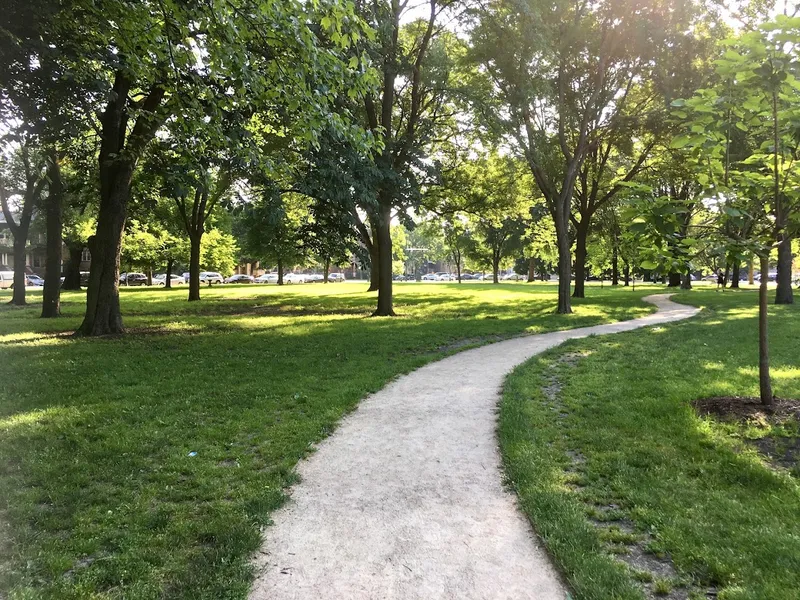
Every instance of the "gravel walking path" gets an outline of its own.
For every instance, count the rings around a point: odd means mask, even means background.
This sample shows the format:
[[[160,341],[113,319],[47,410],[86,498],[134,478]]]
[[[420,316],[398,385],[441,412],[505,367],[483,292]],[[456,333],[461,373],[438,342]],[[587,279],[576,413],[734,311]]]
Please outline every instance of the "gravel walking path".
[[[287,504],[274,514],[274,525],[268,528],[257,562],[257,577],[250,594],[251,600],[320,599],[508,599],[565,600],[567,591],[511,493],[502,486],[501,462],[495,433],[497,406],[504,377],[519,363],[569,339],[619,332],[689,318],[699,310],[671,302],[667,294],[648,296],[644,300],[656,305],[659,312],[629,321],[516,338],[466,351],[425,366],[392,382],[381,391],[366,398],[313,455],[298,466],[301,479]]]

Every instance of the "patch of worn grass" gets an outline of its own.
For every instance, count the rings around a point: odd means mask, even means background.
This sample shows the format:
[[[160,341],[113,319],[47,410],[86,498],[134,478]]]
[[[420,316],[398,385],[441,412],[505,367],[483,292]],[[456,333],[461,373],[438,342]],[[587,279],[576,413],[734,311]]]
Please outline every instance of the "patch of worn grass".
[[[758,395],[756,294],[749,291],[722,294],[706,291],[681,292],[676,300],[706,307],[701,316],[685,322],[611,336],[572,341],[519,367],[506,382],[500,418],[500,441],[508,478],[516,489],[524,509],[572,586],[576,598],[584,600],[633,599],[670,594],[671,581],[655,573],[652,583],[612,555],[619,550],[591,521],[599,513],[611,511],[649,539],[644,546],[650,556],[669,562],[695,597],[705,597],[705,590],[717,591],[719,600],[796,599],[800,583],[800,489],[796,475],[770,465],[755,449],[740,442],[749,432],[697,416],[689,403],[704,396]],[[770,310],[771,348],[775,391],[778,396],[800,398],[797,345],[800,334],[800,309],[796,306],[771,306]],[[542,388],[551,389],[554,378],[559,382],[558,414]],[[558,358],[578,351],[586,353],[577,363]],[[578,478],[581,486],[568,484]],[[581,456],[579,465],[570,457]]]
[[[575,302],[576,315],[554,315],[555,285],[398,284],[395,319],[369,319],[376,298],[355,284],[285,287],[252,286],[204,289],[201,303],[185,302],[186,290],[123,289],[121,297],[127,336],[78,340],[67,335],[80,324],[84,294],[64,293],[62,319],[38,320],[39,305],[21,309],[0,305],[0,521],[10,524],[9,536],[0,535],[0,589],[13,599],[206,599],[245,598],[251,579],[249,559],[272,512],[284,499],[284,489],[295,481],[293,466],[364,396],[381,388],[392,378],[456,350],[513,335],[582,326],[640,316],[652,310],[639,300],[655,288],[590,290],[591,298]]]

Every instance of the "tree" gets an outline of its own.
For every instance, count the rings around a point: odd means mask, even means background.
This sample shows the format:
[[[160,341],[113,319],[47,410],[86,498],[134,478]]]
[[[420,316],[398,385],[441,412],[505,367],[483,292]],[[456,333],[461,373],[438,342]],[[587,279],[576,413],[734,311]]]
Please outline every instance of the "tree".
[[[40,151],[32,148],[28,140],[22,140],[21,143],[14,143],[9,150],[10,155],[6,156],[0,171],[0,206],[13,238],[14,261],[13,265],[14,273],[13,292],[10,304],[21,306],[26,305],[26,249],[31,221],[35,207],[40,203],[42,194],[47,182],[46,174],[47,168],[44,157]],[[18,198],[18,206],[19,212],[17,216],[12,212],[9,201],[14,197]]]
[[[124,0],[109,0],[100,4],[90,0],[78,0],[43,13],[40,34],[79,88],[86,115],[100,114],[96,126],[101,139],[98,155],[99,203],[96,234],[88,241],[93,258],[84,321],[78,332],[88,336],[123,331],[117,286],[122,233],[126,220],[134,172],[158,130],[167,122],[188,131],[204,131],[207,137],[225,139],[224,119],[215,118],[232,103],[247,104],[259,112],[261,127],[280,131],[288,113],[303,111],[304,119],[296,119],[295,135],[312,142],[324,125],[344,128],[343,120],[328,111],[345,82],[353,84],[351,73],[356,68],[343,60],[340,51],[357,40],[362,28],[348,4],[264,4],[249,0],[213,0],[201,3],[185,3],[172,0],[146,0],[132,4]],[[40,56],[29,56],[25,67],[37,70]],[[349,88],[358,96],[366,86],[357,82]]]
[[[278,277],[278,285],[283,285],[284,270],[291,267],[305,259],[306,248],[303,237],[303,226],[308,214],[308,198],[292,192],[282,193],[269,182],[263,181],[252,187],[254,197],[252,201],[241,205],[236,209],[239,211],[237,225],[244,250],[247,254],[258,258],[264,263],[277,265]]]
[[[439,136],[446,135],[442,129],[456,127],[447,104],[454,62],[447,48],[459,43],[455,36],[445,31],[439,22],[449,4],[440,0],[427,0],[424,6],[427,15],[404,25],[402,21],[412,8],[407,2],[383,1],[360,4],[360,13],[377,33],[376,43],[369,45],[367,51],[380,71],[381,84],[378,90],[365,96],[363,105],[366,128],[378,143],[373,159],[380,174],[375,196],[367,210],[372,236],[372,268],[378,270],[378,301],[374,316],[393,316],[391,220],[420,201],[419,180],[430,168],[421,160],[427,147]],[[370,233],[365,226],[361,234]]]
[[[524,158],[554,219],[559,253],[559,278],[558,313],[570,313],[571,245],[572,200],[582,171],[586,176],[586,208],[582,227],[588,229],[590,213],[598,208],[597,201],[616,188],[612,180],[609,190],[593,192],[584,163],[590,156],[596,181],[603,180],[607,158],[630,128],[625,115],[631,112],[631,90],[638,81],[651,82],[654,69],[674,47],[678,35],[687,29],[693,13],[691,3],[619,1],[593,3],[544,3],[537,0],[514,2],[495,0],[477,12],[471,34],[472,58],[484,68],[483,92],[487,100],[475,106],[485,126],[504,142],[512,145],[520,158]],[[650,145],[646,141],[621,178],[635,176],[647,154]]]

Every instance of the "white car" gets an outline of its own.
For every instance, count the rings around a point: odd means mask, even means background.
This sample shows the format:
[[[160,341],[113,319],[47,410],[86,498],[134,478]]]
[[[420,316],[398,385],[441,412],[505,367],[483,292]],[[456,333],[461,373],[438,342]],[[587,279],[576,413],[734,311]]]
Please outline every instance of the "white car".
[[[265,284],[274,283],[278,282],[278,273],[266,273],[254,279],[256,283],[267,283]]]
[[[518,281],[524,278],[520,275],[516,273],[509,273],[500,277],[501,280],[506,281]]]
[[[302,283],[306,283],[307,279],[305,274],[299,273],[290,273],[285,275],[283,279],[284,283],[291,284]]]
[[[308,283],[317,283],[324,282],[324,276],[320,274],[310,274],[306,276],[306,279]]]
[[[182,276],[175,274],[170,274],[170,286],[185,285],[185,280]],[[153,284],[157,286],[165,287],[166,283],[166,274],[159,274],[153,277]]]
[[[0,271],[0,289],[8,289],[12,287],[14,278],[14,271]]]
[[[345,275],[342,273],[329,273],[328,278],[329,282],[344,282],[345,280]]]
[[[437,281],[438,279],[437,275],[433,273],[427,273],[429,274],[422,275],[421,278],[422,281]]]
[[[199,276],[200,283],[203,284],[204,283],[210,286],[214,284],[223,284],[224,280],[223,276],[217,272],[201,272]]]

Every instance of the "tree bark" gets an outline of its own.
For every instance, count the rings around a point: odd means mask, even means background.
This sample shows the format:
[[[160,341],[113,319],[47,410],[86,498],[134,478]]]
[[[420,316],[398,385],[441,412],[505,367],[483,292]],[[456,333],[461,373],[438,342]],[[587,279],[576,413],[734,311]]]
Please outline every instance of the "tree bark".
[[[283,276],[283,263],[282,259],[278,259],[277,261],[278,277],[277,285],[281,285],[280,286],[284,285]]]
[[[328,283],[328,279],[330,268],[330,259],[326,257],[324,261],[324,271],[323,275],[324,275],[323,283],[327,284]]]
[[[535,258],[531,257],[529,260],[528,268],[527,283],[535,282]]]
[[[49,156],[48,175],[49,182],[46,209],[46,267],[41,318],[53,318],[60,316],[60,304],[62,249],[62,215],[63,185],[61,179],[59,157],[57,151],[51,151]]]
[[[499,264],[500,260],[498,256],[493,255],[492,261],[493,281],[494,285],[499,283]]]
[[[383,200],[380,207],[380,213],[377,225],[375,245],[378,250],[378,300],[377,307],[372,316],[396,316],[393,309],[392,286],[392,257],[391,222],[391,204]]]
[[[612,248],[612,286],[619,286],[619,262],[618,249],[617,244],[615,238]],[[615,235],[616,238],[616,232]]]
[[[189,292],[188,301],[200,301],[200,279],[199,281],[200,266],[201,237],[196,235],[190,235],[190,263]]]
[[[760,395],[761,403],[767,406],[772,406],[774,400],[771,383],[769,360],[768,321],[768,277],[763,274],[768,274],[769,266],[769,259],[767,254],[760,259],[762,276],[759,291],[759,373]]]
[[[626,287],[630,286],[631,277],[630,268],[628,262],[624,263],[623,273],[624,279],[624,286]]]
[[[737,257],[733,262],[732,270],[731,283],[730,287],[733,289],[739,289],[740,272],[741,266],[741,262]]]
[[[680,288],[686,290],[691,290],[692,288],[691,278],[691,274],[687,272],[681,275],[681,283]]]
[[[588,224],[588,218],[586,224],[582,221],[577,224],[576,231],[576,238],[575,261],[574,267],[575,271],[575,286],[572,297],[577,298],[585,298],[585,292],[586,267],[587,251]]]
[[[668,282],[668,287],[679,287],[682,281],[681,274],[677,272],[670,272]]]
[[[775,304],[793,304],[792,275],[792,266],[793,258],[791,246],[792,240],[789,236],[784,236],[778,247],[777,276],[777,286],[775,298]]]
[[[24,235],[20,229],[14,237],[13,246],[14,257],[13,258],[13,267],[14,273],[12,294],[12,298],[9,304],[20,306],[26,305],[26,250],[27,228]]]
[[[748,284],[750,285],[754,285],[754,260],[752,256],[752,254],[750,258],[748,261]]]

